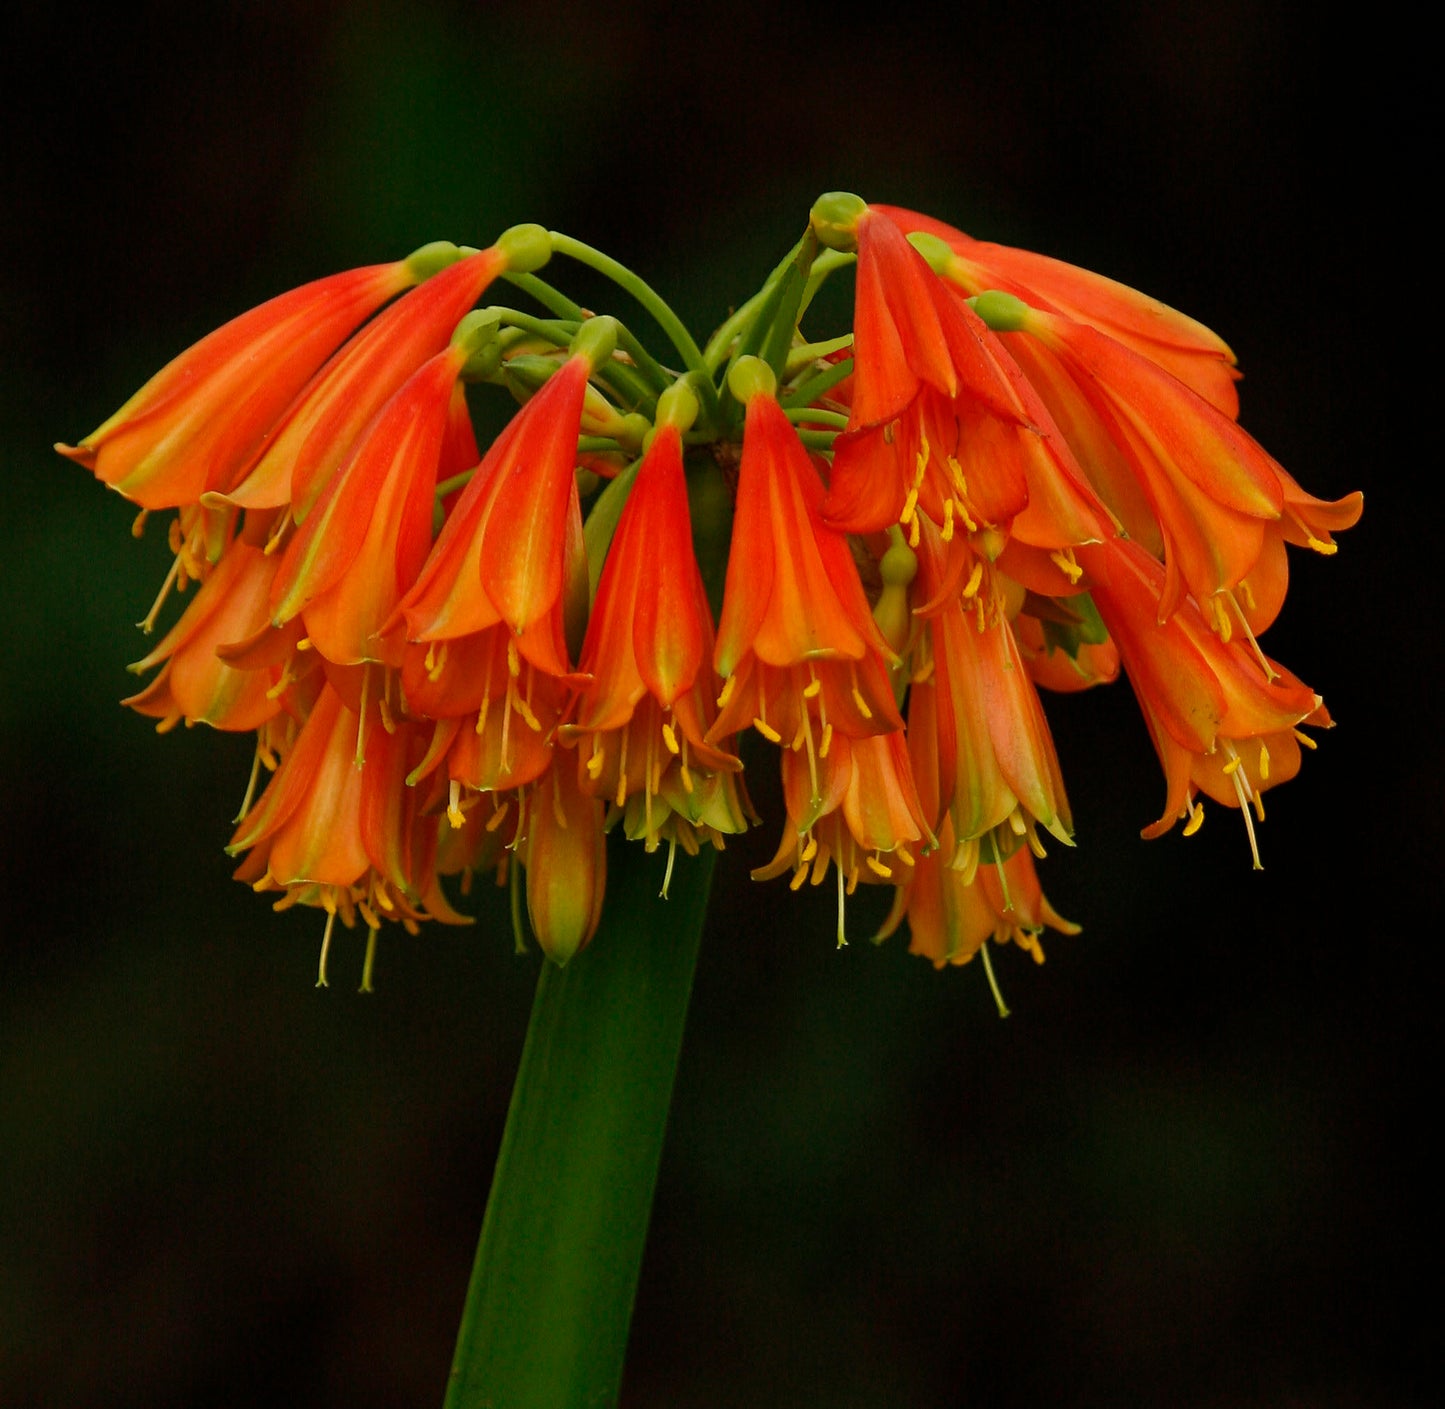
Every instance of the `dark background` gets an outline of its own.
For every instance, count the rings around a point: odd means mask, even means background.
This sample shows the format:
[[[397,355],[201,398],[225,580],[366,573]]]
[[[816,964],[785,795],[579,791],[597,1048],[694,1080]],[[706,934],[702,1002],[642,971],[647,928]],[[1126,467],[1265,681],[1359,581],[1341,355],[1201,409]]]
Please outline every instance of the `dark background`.
[[[1108,0],[1094,6],[955,8],[950,23],[731,4],[710,17],[650,2],[600,17],[579,6],[168,4],[69,12],[22,1],[6,38],[0,252],[3,638],[0,732],[0,1405],[19,1406],[436,1405],[439,1401],[539,961],[517,957],[497,906],[472,929],[387,939],[374,998],[356,998],[357,941],[340,944],[329,992],[311,988],[321,924],[313,913],[279,916],[230,880],[222,849],[250,762],[247,742],[196,730],[162,738],[116,705],[165,556],[161,533],[132,543],[127,508],[48,447],[87,433],[165,360],[218,323],[286,287],[440,237],[481,244],[517,220],[538,220],[602,246],[645,274],[700,331],[718,322],[796,238],[816,193],[841,186],[1100,269],[1184,308],[1226,336],[1245,370],[1243,423],[1315,493],[1366,490],[1367,514],[1333,561],[1296,555],[1293,592],[1269,647],[1325,694],[1340,726],[1270,803],[1256,875],[1237,818],[1218,808],[1195,839],[1138,840],[1164,793],[1128,688],[1049,702],[1081,843],[1043,868],[1051,898],[1086,931],[1051,943],[1042,970],[1010,949],[997,962],[1015,1016],[999,1022],[977,966],[938,975],[899,944],[833,949],[831,910],[745,878],[776,842],[776,817],[720,866],[642,1281],[624,1402],[633,1406],[1424,1405],[1434,1317],[1422,1139],[1435,1111],[1425,1024],[1435,1021],[1441,747],[1430,684],[1439,518],[1421,500],[1440,473],[1414,341],[1439,305],[1417,267],[1420,91],[1408,75],[1414,39],[1357,16],[1339,32],[1285,7]]]

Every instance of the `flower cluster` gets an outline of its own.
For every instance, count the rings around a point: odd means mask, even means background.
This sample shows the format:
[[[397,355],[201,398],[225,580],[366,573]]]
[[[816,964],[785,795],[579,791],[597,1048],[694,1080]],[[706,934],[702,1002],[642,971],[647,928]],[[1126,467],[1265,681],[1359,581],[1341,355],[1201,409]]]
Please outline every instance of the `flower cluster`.
[[[1213,333],[1149,297],[1052,259],[978,241],[926,217],[837,193],[820,199],[792,254],[701,350],[649,286],[588,246],[535,226],[515,226],[484,251],[430,244],[404,260],[322,279],[241,316],[177,358],[69,455],[147,513],[170,510],[173,565],[146,629],[172,589],[198,586],[178,620],[135,669],[158,673],[128,704],[166,729],[182,721],[256,735],[255,766],[231,845],[239,879],[294,903],[367,925],[372,945],[385,922],[462,921],[440,878],[490,869],[524,890],[531,927],[549,956],[565,963],[595,932],[604,901],[607,831],[693,855],[758,821],[742,785],[741,737],[750,731],[778,752],[786,814],[774,859],[753,874],[818,885],[832,869],[840,901],[860,882],[893,887],[884,936],[907,920],[914,950],[939,964],[967,962],[989,940],[1013,940],[1038,958],[1043,928],[1074,932],[1043,897],[1034,866],[1048,836],[1071,843],[1072,817],[1038,689],[1077,690],[1128,674],[1166,775],[1166,809],[1145,835],[1203,821],[1202,794],[1263,818],[1262,793],[1298,770],[1305,725],[1329,724],[1319,697],[1260,649],[1286,592],[1286,542],[1327,553],[1360,513],[1359,494],[1330,504],[1311,497],[1238,426],[1233,356]],[[617,319],[589,315],[535,273],[558,252],[593,265],[637,298],[669,335],[682,369],[669,370]],[[852,266],[856,291],[851,333],[810,344],[799,327],[818,282]],[[474,432],[467,388],[503,387],[521,406],[483,454]],[[542,305],[541,315],[474,305],[500,280]],[[705,580],[696,545],[727,532],[726,569]]]

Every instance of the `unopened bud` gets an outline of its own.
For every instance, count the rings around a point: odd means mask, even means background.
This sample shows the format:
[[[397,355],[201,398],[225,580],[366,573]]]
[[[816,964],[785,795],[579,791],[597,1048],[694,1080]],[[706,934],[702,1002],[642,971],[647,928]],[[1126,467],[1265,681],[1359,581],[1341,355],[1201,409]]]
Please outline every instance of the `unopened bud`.
[[[917,231],[907,234],[908,242],[923,256],[935,273],[944,274],[955,257],[955,252],[942,238],[930,232],[924,231]]]
[[[699,412],[698,398],[691,389],[686,377],[668,386],[658,397],[656,416],[656,425],[671,424],[683,435],[690,430]]]
[[[738,359],[728,373],[728,388],[735,399],[745,407],[754,395],[762,394],[775,397],[777,384],[776,375],[765,361],[755,356],[747,355]]]
[[[998,290],[988,290],[966,301],[993,332],[1014,332],[1026,328],[1031,310],[1029,306],[1014,295]]]
[[[549,262],[552,253],[551,238],[547,230],[539,224],[527,223],[511,227],[498,237],[495,246],[506,258],[508,271],[516,273],[531,273],[543,267]]]
[[[581,325],[570,346],[571,353],[586,355],[594,372],[612,357],[617,341],[617,321],[609,316],[603,315],[589,319]]]
[[[462,258],[464,252],[454,243],[443,241],[437,241],[423,245],[409,255],[404,262],[408,271],[418,284],[424,281]]]
[[[830,192],[821,196],[815,201],[810,214],[811,225],[821,243],[830,248],[850,252],[857,248],[856,229],[859,219],[867,209],[867,204],[861,197],[849,192]]]
[[[460,374],[463,379],[469,381],[484,380],[495,372],[501,361],[502,345],[498,336],[500,319],[495,308],[471,311],[459,322],[451,337],[451,344],[462,349],[466,357]]]

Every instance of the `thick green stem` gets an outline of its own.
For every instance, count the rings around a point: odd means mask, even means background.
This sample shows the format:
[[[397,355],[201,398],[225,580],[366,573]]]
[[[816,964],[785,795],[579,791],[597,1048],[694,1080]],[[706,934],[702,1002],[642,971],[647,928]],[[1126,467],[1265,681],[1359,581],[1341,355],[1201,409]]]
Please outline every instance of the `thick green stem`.
[[[547,964],[540,978],[470,1284],[445,1403],[447,1409],[567,1409],[616,1403],[630,1320],[713,865],[713,849],[677,862],[668,901],[658,899],[666,858],[623,840],[620,827],[611,837],[607,902],[601,927],[589,946],[563,970]]]

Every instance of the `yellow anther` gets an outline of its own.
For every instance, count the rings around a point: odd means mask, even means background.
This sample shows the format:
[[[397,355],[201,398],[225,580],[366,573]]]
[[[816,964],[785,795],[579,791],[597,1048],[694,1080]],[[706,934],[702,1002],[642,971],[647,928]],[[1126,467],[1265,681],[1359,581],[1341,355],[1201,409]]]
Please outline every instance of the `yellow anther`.
[[[510,809],[510,801],[505,801],[501,806],[495,810],[485,825],[485,830],[490,833],[496,831],[502,824]]]
[[[447,643],[444,641],[439,643],[434,643],[429,647],[426,659],[427,672],[429,681],[436,682],[445,666],[448,649]]]
[[[692,773],[686,764],[680,764],[680,776],[686,792],[690,795],[694,790],[694,783]]]
[[[941,536],[944,542],[951,542],[954,535],[954,502],[951,498],[944,501],[944,522],[942,526]]]
[[[717,698],[717,705],[719,709],[725,708],[735,690],[736,677],[730,674],[725,682],[721,693]]]
[[[520,659],[515,638],[509,638],[507,644],[507,661],[509,673],[514,679],[520,677]]]
[[[1236,755],[1229,760],[1223,767],[1222,772],[1227,776],[1232,776],[1239,768],[1242,761],[1240,757]]]
[[[1183,829],[1182,834],[1186,837],[1192,836],[1199,830],[1203,823],[1205,813],[1202,804],[1197,805],[1191,800],[1189,804],[1189,818]]]
[[[918,496],[917,488],[909,489],[900,515],[899,522],[905,525],[911,524],[915,513]]]
[[[1307,543],[1310,548],[1318,553],[1328,556],[1333,555],[1338,551],[1338,545],[1333,543],[1327,543],[1307,534]]]
[[[860,713],[865,720],[871,720],[873,716],[872,712],[863,697],[856,683],[851,687],[851,696]]]
[[[368,928],[378,931],[381,927],[381,920],[365,901],[358,901],[357,908]]]
[[[449,784],[449,801],[447,809],[448,820],[454,829],[460,829],[464,824],[464,815],[460,806],[460,793],[461,785],[458,780],[451,780]]]
[[[541,732],[542,727],[536,716],[524,698],[517,694],[512,701],[513,707],[533,732]]]
[[[1299,728],[1292,729],[1292,734],[1301,745],[1311,750],[1315,750],[1318,746],[1318,742],[1304,733]]]
[[[816,837],[810,834],[799,858],[801,864],[810,863],[818,851],[818,843]]]
[[[678,755],[680,751],[675,732],[671,724],[667,722],[663,722],[661,729],[664,743],[669,752],[674,755]]]
[[[905,849],[901,848],[894,853],[896,859],[911,868],[915,866],[915,858]]]
[[[589,778],[595,781],[601,774],[605,760],[604,754],[600,751],[592,754],[587,760],[586,769]]]
[[[295,649],[299,652],[307,651],[313,648],[313,643],[309,637],[303,636],[296,643]]]
[[[790,880],[789,885],[790,890],[795,892],[801,889],[806,881],[808,874],[808,868],[806,864],[801,864]]]
[[[884,879],[892,879],[893,872],[879,857],[870,855],[866,859],[866,864],[875,874]]]
[[[1249,610],[1254,610],[1257,605],[1253,592],[1247,580],[1242,579],[1237,586],[1238,594],[1243,598],[1244,604]]]
[[[920,540],[920,521],[916,515],[909,526],[909,536],[908,540],[910,548],[916,548]]]
[[[982,561],[976,561],[961,595],[966,599],[973,599],[978,593],[983,579],[984,567]]]
[[[817,757],[827,759],[833,733],[833,726],[829,723],[824,725],[820,739]]]
[[[619,775],[618,787],[615,800],[618,807],[625,806],[627,794],[627,775],[625,771],[621,771]]]
[[[1270,756],[1265,742],[1261,739],[1259,754],[1259,775],[1262,781],[1269,779],[1269,772]]]
[[[776,745],[782,743],[781,735],[760,717],[755,717],[752,722],[754,728],[768,740]]]
[[[1070,580],[1071,584],[1077,583],[1083,573],[1083,569],[1074,558],[1072,547],[1063,550],[1052,552],[1050,558]]]
[[[141,509],[134,520],[131,529],[132,536],[138,539],[142,537],[150,511],[146,509]]]
[[[812,699],[816,697],[820,694],[822,688],[821,681],[814,677],[807,686],[805,686],[802,692],[803,698],[808,699]]]
[[[915,491],[921,484],[931,457],[931,445],[925,436],[919,451],[916,456],[913,486]]]

